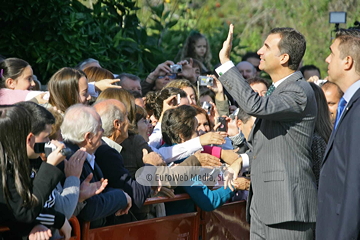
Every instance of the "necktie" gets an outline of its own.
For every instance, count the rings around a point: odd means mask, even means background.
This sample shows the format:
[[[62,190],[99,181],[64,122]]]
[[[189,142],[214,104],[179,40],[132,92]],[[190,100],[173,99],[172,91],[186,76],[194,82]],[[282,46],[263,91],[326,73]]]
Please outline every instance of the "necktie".
[[[268,96],[272,94],[272,93],[275,89],[275,87],[273,83],[269,88],[266,93],[266,96]]]
[[[343,111],[347,103],[345,99],[342,97],[339,102],[337,110],[336,120],[335,121],[334,128],[335,130],[338,124]]]

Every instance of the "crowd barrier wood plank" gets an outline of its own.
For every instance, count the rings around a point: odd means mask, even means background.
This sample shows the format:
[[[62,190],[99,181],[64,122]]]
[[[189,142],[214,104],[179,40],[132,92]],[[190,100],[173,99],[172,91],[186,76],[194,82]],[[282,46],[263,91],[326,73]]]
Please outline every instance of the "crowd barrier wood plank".
[[[250,225],[246,221],[246,201],[239,201],[227,203],[213,211],[209,212],[202,211],[201,214],[202,240],[221,240],[225,239],[230,240],[250,240]]]
[[[69,222],[72,228],[72,231],[70,240],[78,240],[82,239],[80,237],[81,230],[80,232],[80,225],[78,219],[74,216],[72,216],[69,220]],[[9,231],[10,229],[8,227],[4,226],[0,226],[0,235],[3,232]]]
[[[139,240],[137,239],[156,240],[168,239],[175,240],[189,240],[198,239],[199,235],[200,217],[200,211],[189,213],[181,214],[138,221],[134,222],[115,225],[92,229],[91,230],[89,222],[83,223],[81,227],[82,229],[81,240],[103,240],[114,239]],[[190,198],[188,194],[179,194],[172,198],[163,197],[149,198],[146,201],[144,205],[182,200]]]
[[[72,232],[70,240],[81,240],[81,233],[80,224],[78,220],[75,216],[72,216],[69,220],[69,222],[72,228]]]
[[[90,222],[85,222],[81,224],[74,215],[69,221],[72,227],[72,235],[71,240],[111,240],[113,239],[120,240],[124,239],[129,240],[140,240],[144,239],[149,240],[211,240],[246,240],[250,239],[249,225],[246,221],[246,201],[240,201],[227,203],[215,210],[210,212],[202,211],[198,206],[196,212],[175,215],[115,225],[92,229],[90,229]],[[179,194],[172,198],[163,197],[149,198],[145,201],[144,205],[189,199],[189,195],[185,194]],[[8,227],[0,226],[0,233],[9,230]]]

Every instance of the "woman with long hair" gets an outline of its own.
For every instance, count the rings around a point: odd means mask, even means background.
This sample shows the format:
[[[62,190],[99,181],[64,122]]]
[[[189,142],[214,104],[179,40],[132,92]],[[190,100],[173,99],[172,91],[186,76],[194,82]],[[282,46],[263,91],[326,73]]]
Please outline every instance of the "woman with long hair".
[[[88,91],[88,81],[87,77],[85,73],[79,70],[72,68],[64,67],[56,72],[50,79],[48,84],[48,88],[50,93],[49,104],[51,105],[63,113],[65,112],[67,108],[78,103],[86,104],[91,98]]]
[[[330,114],[325,95],[321,88],[314,83],[310,82],[310,84],[314,91],[317,104],[318,111],[315,122],[315,126],[314,133],[311,146],[312,152],[313,166],[313,170],[316,180],[317,186],[318,184],[319,178],[321,165],[328,141],[330,137],[332,130],[332,124],[330,118]]]
[[[35,137],[31,132],[30,113],[21,106],[3,105],[0,109],[0,167],[1,180],[0,203],[2,204],[0,218],[0,224],[9,227],[11,232],[20,236],[27,236],[32,228],[37,224],[36,220],[43,208],[44,204],[52,191],[63,176],[62,172],[55,166],[65,158],[59,151],[65,146],[57,142],[52,142],[58,148],[48,156],[48,162],[41,165],[36,173],[32,173],[30,166],[29,155],[33,150],[35,143]],[[64,226],[69,224],[64,218]]]

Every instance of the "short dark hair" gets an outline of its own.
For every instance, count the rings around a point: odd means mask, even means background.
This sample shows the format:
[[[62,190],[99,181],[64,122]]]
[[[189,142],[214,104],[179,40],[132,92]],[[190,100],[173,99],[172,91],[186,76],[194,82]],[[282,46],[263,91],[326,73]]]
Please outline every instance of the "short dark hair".
[[[32,113],[31,114],[31,131],[34,135],[38,135],[39,134],[46,129],[46,125],[49,124],[51,125],[55,123],[55,119],[53,115],[45,108],[33,102],[20,102],[15,105],[25,108],[28,112]]]
[[[140,92],[133,90],[127,90],[135,99],[140,98],[142,98],[142,94],[141,96]]]
[[[305,71],[316,70],[318,71],[320,76],[321,76],[321,73],[319,68],[314,65],[304,65],[304,66],[300,68],[301,74],[302,72],[303,76]]]
[[[133,74],[127,73],[122,73],[118,75],[117,78],[121,79],[125,77],[134,81],[141,81],[141,79],[137,76]],[[120,81],[115,83],[115,84],[120,86],[122,85],[121,80]]]
[[[289,55],[288,67],[292,70],[297,70],[304,55],[306,48],[306,42],[305,38],[301,33],[296,30],[292,28],[275,28],[270,31],[270,34],[278,34],[282,37],[278,44],[279,49],[281,53],[282,54],[286,54],[285,53]]]
[[[176,108],[167,110],[164,114],[163,119],[161,125],[161,129],[164,142],[168,145],[172,145],[174,144],[181,143],[180,133],[185,140],[190,140],[195,130],[196,132],[195,126],[195,122],[196,122],[195,118],[197,114],[196,110],[191,106],[183,105]]]
[[[251,115],[247,114],[243,109],[239,107],[238,109],[239,109],[237,116],[238,120],[241,120],[244,124],[250,119]]]
[[[169,87],[163,89],[158,92],[157,93],[155,100],[155,102],[154,115],[156,119],[159,119],[163,110],[163,101],[170,97],[170,96],[180,94],[181,99],[182,98],[186,98],[187,96],[186,92],[178,88]]]
[[[210,89],[205,86],[201,86],[199,87],[200,91],[200,97],[202,97],[207,95],[211,97],[213,103],[215,103],[215,95],[216,95],[214,91]]]
[[[360,74],[360,53],[359,55],[360,49],[360,31],[356,29],[339,29],[336,33],[336,39],[340,40],[339,46],[340,56],[343,60],[346,56],[351,56],[354,60],[355,69],[358,74]]]
[[[256,77],[252,77],[246,80],[247,81],[249,85],[258,83],[262,83],[267,87],[265,88],[269,88],[269,84],[268,81],[267,81],[263,78],[255,76]]]

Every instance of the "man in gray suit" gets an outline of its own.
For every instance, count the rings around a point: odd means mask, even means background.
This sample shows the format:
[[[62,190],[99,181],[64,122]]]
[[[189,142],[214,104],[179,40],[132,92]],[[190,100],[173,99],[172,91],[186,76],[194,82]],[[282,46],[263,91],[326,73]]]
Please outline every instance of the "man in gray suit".
[[[251,186],[248,199],[248,211],[251,225],[250,234],[250,239],[313,239],[313,231],[315,227],[317,194],[316,189],[315,177],[312,171],[311,145],[317,111],[315,96],[311,86],[305,81],[301,72],[296,71],[306,49],[306,42],[304,37],[296,30],[289,28],[277,28],[272,30],[265,41],[263,46],[257,52],[261,59],[259,68],[269,74],[272,79],[273,83],[265,97],[261,97],[253,91],[230,60],[230,53],[232,41],[233,27],[231,23],[228,37],[219,54],[222,65],[216,70],[220,77],[219,79],[245,112],[257,118],[249,138],[250,152],[243,156],[243,164],[246,165],[246,157],[250,158]]]

